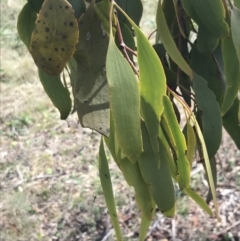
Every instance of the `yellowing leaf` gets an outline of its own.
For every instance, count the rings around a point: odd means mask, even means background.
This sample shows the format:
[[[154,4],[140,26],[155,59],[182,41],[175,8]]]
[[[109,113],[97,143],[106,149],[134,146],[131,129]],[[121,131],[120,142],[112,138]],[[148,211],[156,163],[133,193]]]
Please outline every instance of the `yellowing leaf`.
[[[73,9],[71,5],[65,0],[45,0],[40,11],[37,19],[35,23],[36,26],[32,34],[31,39],[31,43],[30,50],[34,60],[37,66],[42,70],[47,73],[51,75],[59,75],[62,71],[70,57],[74,54],[79,35],[77,19],[75,17]]]

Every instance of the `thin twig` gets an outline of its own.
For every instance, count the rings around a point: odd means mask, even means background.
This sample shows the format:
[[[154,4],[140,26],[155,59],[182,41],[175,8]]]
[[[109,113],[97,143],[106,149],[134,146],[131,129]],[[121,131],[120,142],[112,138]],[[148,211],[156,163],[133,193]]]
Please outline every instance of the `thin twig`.
[[[113,231],[113,229],[111,229],[103,238],[101,241],[105,241],[112,235]]]
[[[135,74],[138,75],[139,75],[138,71],[135,66],[130,59],[127,52],[127,49],[130,50],[130,48],[128,48],[124,42],[120,26],[119,22],[117,22],[117,35],[119,39],[120,43],[121,50],[123,53],[123,54],[128,62],[132,68]],[[133,50],[130,51],[134,52]]]
[[[240,225],[240,220],[239,220],[232,225],[228,227],[222,231],[217,234],[218,236],[222,234],[226,234],[229,230],[239,225]]]
[[[45,179],[58,177],[62,175],[62,173],[58,173],[60,174],[46,175],[39,175],[31,178],[32,181],[39,179]]]
[[[24,179],[19,169],[19,165],[17,165],[16,168],[17,173],[21,181],[25,180]]]

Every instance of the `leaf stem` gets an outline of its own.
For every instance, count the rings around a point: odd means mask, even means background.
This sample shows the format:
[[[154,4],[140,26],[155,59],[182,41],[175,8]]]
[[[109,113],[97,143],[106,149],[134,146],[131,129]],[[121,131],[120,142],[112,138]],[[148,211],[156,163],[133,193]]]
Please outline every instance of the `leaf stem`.
[[[132,53],[136,56],[136,53],[125,44],[123,38],[120,26],[119,21],[117,21],[117,29],[116,27],[118,37],[120,42],[120,47],[123,54],[128,62],[132,68],[135,74],[138,75],[139,75],[138,71],[133,63],[130,59],[128,55],[127,50]]]

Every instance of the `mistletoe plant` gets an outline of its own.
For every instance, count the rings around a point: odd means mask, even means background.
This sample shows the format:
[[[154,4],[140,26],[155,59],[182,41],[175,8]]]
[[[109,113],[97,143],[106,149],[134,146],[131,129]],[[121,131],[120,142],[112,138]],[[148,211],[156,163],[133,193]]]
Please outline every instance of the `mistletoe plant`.
[[[175,212],[175,197],[173,181],[177,183],[180,189],[196,202],[206,213],[219,219],[215,189],[217,180],[215,157],[221,142],[222,125],[227,130],[238,148],[240,148],[240,106],[238,96],[240,85],[240,1],[212,0],[159,0],[156,15],[156,43],[152,46],[138,26],[144,9],[140,0],[106,0],[89,2],[82,0],[28,0],[19,15],[17,27],[21,39],[27,47],[37,67],[40,80],[46,93],[60,113],[61,119],[66,119],[71,112],[77,112],[81,125],[99,132],[102,136],[99,153],[99,172],[106,203],[116,234],[117,240],[123,240],[115,206],[110,174],[104,147],[104,142],[128,184],[134,188],[136,202],[141,212],[141,221],[139,235],[139,240],[144,240],[156,207],[167,217],[173,217]],[[205,168],[209,185],[209,192],[206,198],[202,197],[191,188],[190,172],[196,150],[199,152],[200,162]],[[66,83],[70,79],[73,101]],[[212,199],[215,207],[214,213],[208,205]],[[184,124],[184,128],[180,129],[180,120]],[[184,109],[180,116],[179,107]]]

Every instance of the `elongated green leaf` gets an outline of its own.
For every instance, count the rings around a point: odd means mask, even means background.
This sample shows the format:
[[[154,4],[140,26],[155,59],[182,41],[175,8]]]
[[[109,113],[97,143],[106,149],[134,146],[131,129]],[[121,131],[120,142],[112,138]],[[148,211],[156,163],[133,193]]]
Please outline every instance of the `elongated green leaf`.
[[[233,42],[235,47],[239,62],[240,64],[240,30],[239,26],[240,20],[240,9],[239,9],[234,6],[233,7],[231,11],[231,26],[232,36]]]
[[[214,204],[216,216],[216,217],[220,223],[221,219],[219,216],[218,209],[218,205],[216,196],[216,192],[213,178],[210,161],[208,156],[207,149],[206,147],[204,138],[199,125],[194,115],[191,114],[193,113],[189,113],[190,115],[189,117],[191,118],[193,123],[195,127],[196,132],[198,136],[201,147],[202,152],[205,163],[208,179],[211,191]]]
[[[100,20],[101,20],[101,24],[100,24],[103,29],[106,33],[108,36],[110,33],[110,26],[111,26],[113,34],[115,35],[116,25],[116,20],[115,15],[116,14],[112,13],[112,24],[109,24],[109,20],[110,20],[109,16],[110,12],[110,4],[109,0],[104,0],[100,2],[99,1],[95,1],[98,3],[94,4],[93,3],[96,13],[97,13]]]
[[[77,80],[77,63],[74,57],[71,57],[67,64],[68,67],[70,71],[69,75],[71,83],[71,86],[74,88],[75,85]],[[73,91],[74,93],[74,90]]]
[[[106,58],[109,40],[108,36],[104,31],[101,26],[99,17],[93,4],[91,4],[84,15],[79,20],[79,30],[80,36],[76,51],[74,56],[77,62],[78,67],[76,84],[74,86],[74,95],[76,107],[80,122],[83,127],[87,127],[93,129],[106,136],[109,136],[110,120],[109,97],[105,66],[106,62]]]
[[[177,181],[177,174],[178,176],[177,166],[175,161],[171,153],[170,149],[171,149],[165,136],[161,127],[160,126],[159,133],[159,138],[165,149],[167,154],[169,166],[170,168],[172,178],[176,181]]]
[[[137,53],[139,69],[140,79],[141,106],[142,116],[144,118],[152,146],[156,156],[158,152],[158,143],[157,138],[159,127],[160,117],[163,111],[162,97],[166,92],[166,79],[163,68],[161,62],[156,53],[150,44],[148,40],[136,25],[133,25],[137,39]],[[151,59],[151,61],[148,60]]]
[[[105,200],[111,220],[113,226],[116,234],[117,240],[118,241],[122,241],[122,235],[119,224],[117,214],[114,197],[112,186],[111,177],[109,170],[108,163],[105,152],[103,143],[103,139],[101,139],[99,151],[99,169],[100,179],[102,187]]]
[[[223,117],[223,125],[235,143],[239,150],[240,148],[240,120],[239,116],[240,102],[238,98],[236,98],[232,106],[228,111]]]
[[[72,6],[74,10],[76,18],[78,19],[86,10],[86,8],[85,1],[83,0],[68,0],[68,1]]]
[[[49,75],[39,69],[38,73],[41,82],[45,91],[51,100],[54,106],[59,110],[61,119],[66,119],[68,116],[71,110],[72,103],[69,90],[65,87],[63,85],[61,81],[60,76],[55,76]]]
[[[122,172],[126,181],[127,181],[128,185],[133,186],[135,191],[135,198],[139,208],[141,210],[143,219],[152,220],[153,217],[155,204],[150,193],[149,186],[144,180],[141,174],[138,163],[132,164],[128,158],[122,152],[119,147],[119,145],[115,135],[115,131],[114,124],[112,118],[111,119],[111,124],[110,135],[108,138],[104,136],[105,143],[106,143],[111,154],[119,168]]]
[[[240,9],[240,0],[234,0],[234,3],[236,7]]]
[[[240,88],[240,66],[238,58],[235,47],[234,46],[232,36],[229,37],[224,39],[222,39],[222,51],[224,63],[224,68],[227,84],[221,108],[221,112],[223,116],[229,109],[233,103],[236,97],[237,97],[238,91]],[[239,33],[240,35],[240,30]]]
[[[147,127],[153,149],[156,156],[158,155],[158,143],[157,138],[159,127],[160,117],[163,111],[162,98],[166,91],[166,79],[163,68],[161,62],[153,48],[146,37],[138,27],[127,15],[128,20],[134,29],[136,35],[137,41],[137,56],[139,68],[140,89],[141,97],[141,111]]]
[[[139,241],[145,241],[146,239],[147,234],[149,226],[151,225],[151,221],[149,221],[149,220],[142,216],[141,219],[140,227],[139,232]]]
[[[202,22],[200,22],[198,31],[197,42],[197,47],[199,52],[203,53],[207,53],[209,54],[213,52],[217,47],[219,42],[219,37],[216,36],[208,29],[206,27]]]
[[[44,1],[45,0],[28,0],[28,2],[32,7],[35,11],[36,12],[38,13],[39,12]]]
[[[164,215],[168,215],[170,217],[174,216],[175,204],[175,195],[169,167],[167,154],[163,145],[160,140],[159,145],[159,153],[161,164],[159,169],[158,167],[156,157],[153,151],[150,141],[146,126],[142,122],[142,130],[144,151],[141,155],[138,162],[139,164],[140,170],[144,179],[146,183],[150,185],[150,191],[153,197],[153,198],[160,210]]]
[[[167,96],[163,96],[164,111],[163,118],[165,118],[168,125],[171,133],[167,133],[168,137],[172,135],[175,143],[175,147],[177,155],[177,162],[178,174],[177,180],[181,189],[182,189],[189,186],[190,180],[190,166],[186,156],[185,153],[187,149],[185,138],[181,130],[174,112],[173,106],[170,100]]]
[[[195,133],[192,126],[189,122],[188,120],[187,125],[187,158],[188,160],[190,165],[190,169],[192,168],[192,164],[195,152],[196,144],[196,138]]]
[[[212,174],[214,185],[216,189],[217,186],[217,166],[215,157],[214,157],[210,159],[210,163]],[[207,195],[206,200],[206,202],[208,205],[213,198],[212,195],[211,188],[209,188]],[[209,187],[211,186],[210,185],[209,180],[207,175],[204,176],[206,176],[206,180],[208,181]],[[206,166],[204,162],[203,165],[206,172],[206,175],[207,173]]]
[[[159,0],[158,4],[157,13],[156,19],[159,36],[166,50],[170,57],[182,70],[184,72],[192,79],[192,71],[191,69],[180,53],[176,46],[176,45],[171,35],[166,22],[162,8],[161,0]]]
[[[116,2],[124,11],[138,26],[139,24],[139,23],[141,19],[143,11],[142,1],[140,0],[116,0]],[[122,13],[119,13],[119,17],[118,18],[120,22],[125,22],[126,18]]]
[[[18,33],[20,38],[27,47],[28,49],[30,48],[31,36],[32,33],[35,26],[35,22],[37,18],[37,15],[29,3],[26,3],[19,14],[17,23],[17,27]]]
[[[195,192],[189,187],[187,189],[186,187],[183,191],[198,204],[207,214],[209,214],[210,217],[213,217],[213,215],[212,211],[205,201],[200,195]]]
[[[193,70],[207,81],[209,89],[212,90],[220,106],[221,106],[222,101],[224,92],[224,84],[220,73],[217,65],[212,55],[209,53],[201,54],[195,46],[192,46],[191,55],[190,65]]]
[[[187,0],[181,0],[182,4],[185,11],[198,25],[197,45],[198,51],[202,53],[211,53],[217,46],[219,41],[219,37],[212,34],[212,33],[203,23],[197,14],[193,6],[191,1]]]
[[[115,44],[112,34],[110,38],[108,49],[106,65],[107,74],[107,78],[109,86],[110,106],[113,118],[116,134],[119,144],[119,145],[122,150],[130,160],[132,162],[136,162],[141,153],[143,149],[142,144],[140,121],[140,102],[139,83],[130,66],[119,50]]]
[[[114,160],[117,164],[119,167],[119,163],[117,158],[117,154],[119,150],[119,147],[117,139],[116,140],[115,129],[113,119],[111,113],[110,114],[110,133],[108,137],[104,137],[104,140]]]
[[[121,170],[123,174],[126,181],[127,181],[128,185],[133,186],[135,191],[135,198],[139,208],[140,209],[142,213],[142,217],[147,218],[150,222],[153,218],[155,205],[151,194],[149,185],[145,182],[140,171],[139,165],[138,161],[134,164],[130,162],[128,158],[124,157],[122,158],[118,157],[119,167]],[[121,153],[118,154],[121,155]]]
[[[201,117],[203,134],[206,145],[208,152],[210,158],[214,156],[219,148],[221,142],[222,134],[222,122],[220,108],[215,96],[213,92],[208,88],[206,80],[201,77],[194,72],[193,71],[194,76],[193,81],[193,89],[195,93],[195,99],[197,103],[198,108],[201,112]]]

